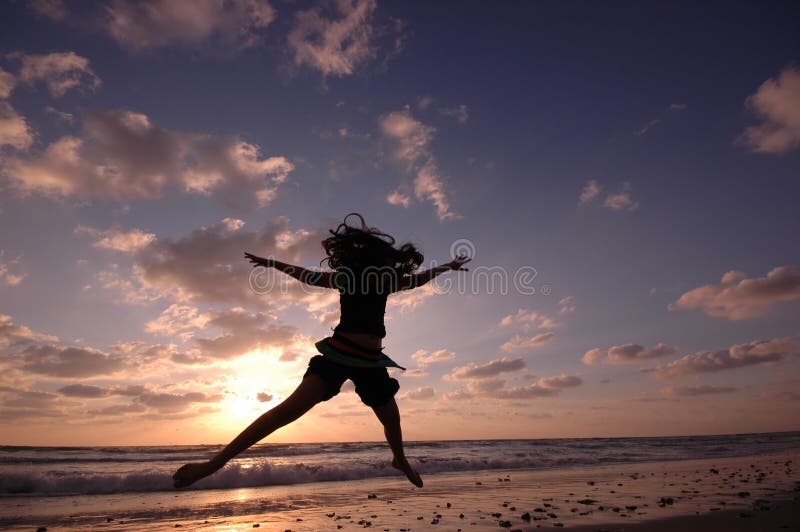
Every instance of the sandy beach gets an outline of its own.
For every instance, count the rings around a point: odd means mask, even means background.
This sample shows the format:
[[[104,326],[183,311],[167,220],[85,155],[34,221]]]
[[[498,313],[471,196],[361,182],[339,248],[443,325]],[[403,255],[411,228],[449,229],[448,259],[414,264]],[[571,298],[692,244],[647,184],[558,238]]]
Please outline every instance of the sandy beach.
[[[796,469],[800,456],[799,450],[766,455],[716,459],[642,463],[536,471],[524,470],[437,474],[425,476],[425,487],[418,490],[399,477],[244,489],[159,492],[134,495],[109,495],[25,498],[13,500],[2,513],[6,530],[107,530],[134,530],[153,531],[170,529],[224,531],[261,529],[303,531],[373,529],[388,531],[429,530],[526,530],[564,528],[586,531],[671,530],[797,530],[800,525],[800,474]]]

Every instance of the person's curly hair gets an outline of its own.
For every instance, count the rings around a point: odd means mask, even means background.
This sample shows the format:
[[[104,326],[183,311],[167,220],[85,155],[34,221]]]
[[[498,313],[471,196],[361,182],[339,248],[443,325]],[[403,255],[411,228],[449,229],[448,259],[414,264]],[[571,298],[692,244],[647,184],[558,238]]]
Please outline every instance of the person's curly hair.
[[[321,242],[327,256],[321,263],[327,262],[331,269],[347,268],[357,272],[369,267],[384,267],[391,261],[395,270],[402,275],[409,274],[416,270],[424,260],[423,254],[419,252],[413,244],[407,242],[396,249],[394,238],[376,228],[372,228],[367,226],[362,215],[358,213],[351,213],[346,215],[343,222],[334,230],[328,230],[332,235]],[[361,227],[355,227],[347,224],[347,219],[352,216],[358,217]]]

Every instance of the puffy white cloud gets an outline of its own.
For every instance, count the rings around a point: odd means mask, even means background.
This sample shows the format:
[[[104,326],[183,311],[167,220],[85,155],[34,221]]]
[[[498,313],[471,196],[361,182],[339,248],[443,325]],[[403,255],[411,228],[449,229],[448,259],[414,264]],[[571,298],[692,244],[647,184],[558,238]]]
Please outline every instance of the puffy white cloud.
[[[276,13],[267,0],[195,0],[188,2],[165,0],[147,0],[140,2],[124,0],[113,0],[105,9],[104,30],[123,47],[136,51],[174,45],[187,47],[200,45],[209,41],[228,47],[249,47],[259,42],[260,33],[274,21]]]
[[[45,83],[52,96],[57,98],[63,96],[69,89],[77,89],[94,91],[101,84],[101,80],[95,74],[89,66],[89,60],[72,52],[58,52],[47,54],[28,54],[21,52],[12,52],[7,57],[21,61],[21,65],[16,77],[20,83],[33,84],[39,81]]]
[[[173,304],[160,313],[158,318],[147,322],[145,326],[146,331],[150,333],[169,335],[182,334],[202,328],[208,323],[211,318],[210,313],[200,313],[198,309],[189,305],[177,304]]]
[[[387,202],[392,205],[398,205],[408,209],[411,203],[411,199],[409,195],[405,192],[400,189],[396,189],[388,194],[386,198]]]
[[[407,107],[401,111],[392,112],[380,118],[379,123],[382,135],[389,144],[392,158],[401,163],[407,171],[415,175],[412,186],[415,197],[419,200],[431,202],[436,208],[439,220],[454,219],[461,217],[451,210],[444,182],[434,156],[429,147],[436,130],[414,118]],[[407,207],[410,203],[410,196],[401,188],[387,195],[387,201],[392,204],[398,204]]]
[[[80,225],[75,230],[76,234],[87,234],[97,239],[93,244],[96,247],[129,253],[137,251],[145,247],[151,243],[156,239],[156,235],[152,233],[148,233],[136,228],[126,231],[117,226],[104,231],[89,227]]]
[[[18,150],[27,150],[33,143],[34,139],[34,135],[25,118],[16,112],[10,104],[0,101],[0,149],[4,146],[9,146]]]
[[[515,335],[500,346],[501,350],[508,352],[514,352],[529,349],[534,349],[552,340],[556,337],[554,332],[545,332],[530,337],[526,337],[521,335]]]
[[[417,120],[411,115],[410,110],[406,108],[402,111],[392,112],[382,117],[379,122],[381,131],[385,138],[393,141],[392,156],[397,160],[405,163],[410,166],[420,159],[429,155],[429,145],[435,134],[436,129]]]
[[[198,301],[221,303],[269,305],[281,301],[303,301],[309,305],[309,310],[316,311],[336,301],[337,293],[333,290],[309,287],[293,280],[289,282],[285,275],[270,268],[252,279],[257,288],[266,293],[260,294],[249,285],[248,279],[251,274],[259,274],[243,257],[243,252],[247,251],[264,256],[280,256],[282,260],[297,261],[314,256],[317,260],[321,253],[320,243],[324,236],[321,231],[299,233],[290,230],[286,217],[274,218],[260,230],[249,231],[236,224],[225,221],[193,231],[189,236],[177,239],[159,238],[137,252],[134,257],[135,261],[134,272],[137,285],[128,289],[154,293],[181,302]],[[292,238],[283,238],[288,233],[292,233]]]
[[[278,185],[284,182],[295,166],[283,157],[260,158],[259,148],[240,139],[165,130],[153,125],[146,115],[128,111],[88,112],[84,121],[85,131],[82,137],[65,136],[51,143],[41,155],[26,158],[10,157],[4,171],[16,187],[24,192],[38,192],[57,196],[104,197],[123,200],[161,197],[169,187],[205,195],[213,193],[223,201],[230,204],[251,203],[254,196],[262,207],[274,198]]]
[[[477,397],[487,397],[506,400],[514,400],[531,399],[556,396],[564,389],[581,385],[583,381],[577,376],[563,374],[559,376],[540,378],[530,384],[522,386],[506,387],[506,380],[492,377],[488,378],[479,377],[471,379],[466,389],[459,389],[444,395],[447,400],[459,400]]]
[[[700,308],[709,316],[739,320],[764,316],[780,303],[800,299],[800,274],[794,266],[787,265],[772,269],[766,277],[748,278],[743,272],[729,271],[723,275],[719,284],[704,285],[682,294],[678,300],[668,306],[669,310],[692,309]]]
[[[417,362],[421,369],[422,368],[435,363],[449,361],[455,359],[455,353],[446,349],[441,349],[430,352],[426,350],[420,349],[413,353],[410,357]]]
[[[448,375],[444,377],[447,380],[482,379],[492,378],[503,373],[516,372],[525,368],[525,362],[520,358],[511,359],[504,357],[502,358],[493,360],[481,365],[471,364],[470,365],[456,368]]]
[[[765,81],[754,94],[748,97],[746,101],[747,107],[762,120],[761,124],[747,128],[736,141],[747,146],[754,151],[765,153],[783,153],[797,148],[800,144],[800,68],[790,67],[782,71],[777,78],[771,78]]]
[[[343,77],[353,74],[357,67],[376,56],[378,47],[373,43],[374,30],[370,21],[377,6],[375,0],[338,0],[333,3],[334,9],[330,17],[321,6],[297,12],[295,24],[288,36],[287,43],[293,54],[293,61],[296,66],[306,66],[319,71],[325,76]]]
[[[546,314],[538,313],[532,310],[524,309],[520,308],[515,314],[510,314],[503,317],[499,324],[502,327],[507,327],[513,325],[521,325],[525,332],[529,332],[531,328],[550,329],[558,327],[558,323]]]
[[[628,344],[618,345],[607,348],[594,348],[586,352],[582,359],[583,363],[589,365],[597,363],[603,363],[616,365],[633,363],[676,354],[679,350],[675,347],[669,346],[663,343],[659,343],[651,348],[646,348],[640,345],[630,343]]]
[[[403,398],[414,400],[423,400],[432,399],[435,395],[435,391],[433,387],[421,387],[403,394]]]
[[[714,352],[707,351],[690,354],[668,364],[651,369],[645,370],[659,377],[676,377],[686,375],[721,371],[756,365],[778,362],[793,354],[799,353],[796,337],[785,337],[768,340],[758,340],[747,343],[735,345],[727,349]]]

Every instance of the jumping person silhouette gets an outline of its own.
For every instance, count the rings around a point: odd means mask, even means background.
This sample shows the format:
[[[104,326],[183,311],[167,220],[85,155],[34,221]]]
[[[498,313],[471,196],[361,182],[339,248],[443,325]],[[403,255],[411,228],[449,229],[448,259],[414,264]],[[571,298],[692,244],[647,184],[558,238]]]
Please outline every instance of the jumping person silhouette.
[[[400,367],[382,351],[381,343],[385,333],[383,320],[387,298],[393,292],[412,289],[423,285],[442,273],[451,270],[467,270],[462,266],[471,259],[462,254],[450,262],[415,274],[424,257],[413,245],[408,243],[396,248],[394,237],[366,225],[360,213],[350,213],[322,244],[327,256],[323,261],[333,270],[328,272],[315,271],[246,253],[245,257],[256,266],[274,268],[310,285],[340,290],[341,318],[332,335],[315,344],[321,354],[311,357],[306,373],[296,390],[281,403],[258,418],[209,461],[186,464],[177,470],[173,477],[175,487],[185,487],[219,470],[231,459],[279,428],[296,420],[320,402],[328,400],[338,394],[343,383],[349,378],[355,385],[355,390],[363,403],[372,408],[384,428],[384,434],[393,454],[392,466],[403,472],[415,486],[422,487],[424,482],[408,462],[404,452],[399,410],[394,397],[400,387],[397,380],[389,377],[386,367]],[[360,227],[349,226],[346,219],[355,215],[361,222]]]

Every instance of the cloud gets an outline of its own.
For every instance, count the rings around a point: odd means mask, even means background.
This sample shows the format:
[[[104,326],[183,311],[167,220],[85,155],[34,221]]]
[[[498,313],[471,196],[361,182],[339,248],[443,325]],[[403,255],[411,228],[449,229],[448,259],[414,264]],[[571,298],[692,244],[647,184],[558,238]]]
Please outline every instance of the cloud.
[[[714,352],[706,351],[687,355],[682,358],[665,365],[646,370],[658,377],[668,378],[686,375],[715,372],[750,366],[779,362],[788,356],[799,353],[795,338],[788,337],[769,340],[758,340],[747,343],[735,345],[727,349]]]
[[[646,134],[649,130],[660,122],[660,119],[654,119],[645,124],[644,126],[634,133],[638,136],[642,136]]]
[[[416,197],[421,200],[426,200],[432,203],[436,207],[437,215],[440,220],[454,219],[460,216],[450,210],[450,205],[445,190],[445,186],[440,174],[438,167],[434,161],[430,159],[419,169],[413,183],[414,192]]]
[[[61,121],[72,124],[74,120],[74,116],[73,114],[61,111],[49,105],[44,107],[43,111],[47,114],[52,116]]]
[[[92,348],[68,347],[53,345],[38,345],[25,348],[21,353],[21,364],[18,368],[25,372],[59,378],[78,378],[112,374],[125,369],[129,365],[120,357],[114,357],[101,351]]]
[[[129,253],[137,251],[149,245],[156,239],[156,235],[152,233],[148,233],[136,228],[126,231],[117,226],[111,228],[105,231],[101,231],[90,227],[79,225],[74,232],[77,234],[87,234],[97,239],[93,244],[95,247]]]
[[[670,387],[662,389],[661,392],[665,397],[690,397],[721,394],[731,393],[737,391],[737,388],[731,387],[721,387],[705,385],[700,386],[688,386]]]
[[[498,324],[502,327],[508,327],[512,325],[521,325],[525,332],[530,332],[531,328],[550,329],[558,327],[558,323],[550,317],[545,314],[538,313],[532,310],[528,310],[520,308],[515,314],[511,314],[504,316]]]
[[[440,114],[448,117],[453,118],[460,124],[464,124],[468,121],[469,115],[468,109],[466,105],[463,104],[453,108],[440,108],[439,110]]]
[[[141,2],[114,0],[105,7],[104,29],[121,46],[134,51],[170,46],[195,47],[208,42],[224,47],[247,48],[260,42],[260,33],[274,21],[276,13],[267,0],[195,0],[191,2],[177,2],[170,0],[149,0]]]
[[[403,395],[403,398],[414,400],[424,400],[431,399],[435,396],[435,392],[434,388],[430,387],[421,387],[414,390],[408,392]]]
[[[25,118],[17,113],[10,104],[0,101],[0,149],[4,146],[9,146],[18,150],[26,150],[33,144],[34,136]]]
[[[778,77],[766,80],[755,93],[747,98],[746,106],[763,121],[760,125],[748,127],[738,138],[737,143],[745,145],[755,152],[766,153],[783,153],[797,148],[800,144],[800,69],[791,67],[783,70]]]
[[[704,285],[686,292],[675,302],[669,305],[669,310],[695,309],[700,308],[709,316],[727,318],[731,320],[740,320],[765,316],[780,303],[800,299],[800,272],[790,265],[773,268],[765,277],[748,279],[744,273],[736,271],[729,271],[723,275],[719,284]]]
[[[159,317],[146,323],[145,330],[149,333],[155,334],[172,335],[185,333],[199,329],[204,327],[211,318],[211,314],[205,313],[201,314],[197,308],[188,305],[178,304],[172,304],[161,313]]]
[[[377,47],[373,42],[374,31],[371,22],[376,6],[375,0],[339,0],[334,3],[334,13],[325,13],[322,7],[315,7],[309,10],[299,11],[295,14],[295,24],[287,38],[288,45],[293,54],[293,62],[297,67],[306,66],[321,72],[324,77],[331,76],[342,77],[352,75],[358,66],[375,57],[377,53]]]
[[[760,396],[764,399],[776,401],[800,401],[800,392],[788,390],[782,391],[771,391],[763,392]]]
[[[579,205],[585,205],[590,203],[594,201],[600,194],[602,190],[602,186],[595,180],[588,180],[585,184],[579,196]]]
[[[417,362],[419,367],[422,368],[435,363],[449,361],[455,359],[455,353],[446,349],[441,349],[430,352],[426,350],[421,349],[414,352],[410,357]]]
[[[601,205],[605,208],[617,212],[631,212],[637,210],[640,204],[632,198],[632,189],[630,184],[625,182],[619,192],[607,194]],[[585,184],[579,196],[578,206],[583,206],[591,204],[600,197],[603,187],[595,180],[589,180]]]
[[[70,397],[85,398],[98,398],[107,397],[110,392],[108,389],[93,385],[86,385],[78,383],[78,384],[67,385],[58,390],[60,394]]]
[[[602,363],[615,365],[628,364],[676,354],[679,350],[675,347],[669,346],[663,343],[659,343],[651,348],[646,348],[640,345],[630,343],[606,348],[594,348],[586,352],[582,358],[582,362],[587,365],[591,365],[597,363]]]
[[[11,52],[7,57],[20,61],[21,65],[17,75],[18,82],[31,85],[39,81],[44,83],[53,97],[58,98],[63,96],[70,89],[94,91],[101,85],[101,81],[90,68],[88,59],[71,52],[59,52],[47,54],[28,54],[21,52]]]
[[[61,21],[65,19],[69,16],[69,11],[63,1],[64,0],[30,0],[27,2],[27,6],[39,14],[47,17],[55,21]]]
[[[16,84],[16,78],[10,73],[6,71],[0,67],[0,99],[5,99],[9,98]]]
[[[20,284],[27,275],[22,269],[22,257],[19,256],[7,262],[3,259],[5,254],[4,250],[0,249],[0,284],[4,284],[8,286],[16,286]],[[3,317],[1,314],[0,319]]]
[[[469,364],[471,365],[456,368],[448,375],[444,379],[449,380],[482,379],[491,378],[504,373],[519,371],[525,368],[525,362],[520,358],[511,359],[504,357],[481,365]]]
[[[630,211],[636,211],[639,207],[639,203],[633,200],[631,187],[628,183],[624,183],[621,191],[615,194],[609,194],[603,202],[603,206],[613,211],[619,212]]]
[[[159,238],[134,254],[137,286],[128,289],[153,293],[160,297],[168,297],[177,302],[201,301],[215,303],[251,304],[268,305],[278,301],[305,301],[311,310],[316,310],[337,301],[335,291],[307,287],[272,269],[263,271],[263,277],[255,277],[254,282],[264,293],[258,294],[247,281],[254,269],[243,257],[243,252],[248,251],[264,256],[281,256],[283,260],[298,261],[310,256],[319,256],[322,231],[290,231],[287,218],[279,217],[269,222],[260,230],[248,231],[241,226],[224,220],[213,225],[195,230],[189,236],[177,239]]]
[[[515,335],[500,346],[501,350],[508,352],[515,352],[517,351],[536,348],[552,340],[555,336],[555,332],[547,332],[528,337],[524,337],[520,335]]]
[[[46,342],[54,342],[59,341],[57,337],[33,331],[27,326],[14,324],[12,318],[8,315],[0,314],[0,347],[13,346],[26,343],[43,341]]]
[[[378,120],[382,135],[390,147],[391,157],[403,165],[406,171],[415,175],[412,186],[414,194],[417,200],[430,202],[436,207],[438,219],[442,220],[459,218],[459,215],[451,210],[447,192],[435,158],[429,147],[436,130],[414,118],[407,107],[403,110],[389,113]],[[409,194],[398,195],[393,192],[387,196],[387,201],[407,207],[406,203],[411,203]]]
[[[688,108],[687,104],[683,103],[673,103],[669,105],[669,110],[672,111],[682,111]]]
[[[21,192],[37,192],[61,197],[74,196],[85,198],[97,197],[124,200],[161,197],[168,188],[203,195],[213,194],[224,202],[234,206],[251,203],[254,196],[262,207],[274,199],[278,185],[284,182],[295,166],[283,157],[260,158],[259,147],[236,138],[170,131],[154,126],[146,115],[127,111],[88,112],[84,119],[84,134],[80,137],[64,136],[51,143],[42,154],[28,158],[10,158],[4,171]]]
[[[390,113],[382,117],[379,122],[381,131],[385,138],[393,141],[392,157],[399,161],[411,166],[418,160],[429,155],[429,145],[434,136],[436,129],[417,120],[412,116],[409,109]]]
[[[240,308],[235,308],[228,310],[211,314],[206,327],[219,327],[227,331],[220,335],[212,338],[196,338],[195,343],[201,356],[213,359],[229,359],[237,357],[256,349],[262,349],[272,346],[282,346],[292,343],[295,339],[296,329],[292,326],[270,324],[264,327],[264,322],[270,321],[264,313],[250,313]]]
[[[411,203],[411,199],[409,195],[405,192],[400,189],[395,189],[397,190],[392,191],[387,195],[386,200],[389,204],[394,205],[398,205],[408,209]]]
[[[574,301],[574,296],[569,296],[562,298],[559,302],[559,313],[563,315],[565,314],[569,314],[575,311],[576,307]]]
[[[136,402],[161,412],[181,412],[187,409],[196,403],[215,403],[220,402],[224,397],[220,394],[207,394],[200,392],[188,392],[186,393],[146,392],[136,397]]]
[[[272,401],[274,397],[273,394],[271,394],[263,392],[259,392],[256,397],[258,401],[264,403]]]
[[[564,389],[581,385],[583,381],[580,377],[563,374],[559,376],[540,378],[535,382],[525,386],[507,387],[505,379],[492,378],[477,380],[473,380],[468,383],[467,390],[457,390],[446,397],[451,398],[491,397],[496,399],[511,400],[531,399],[556,396]]]

